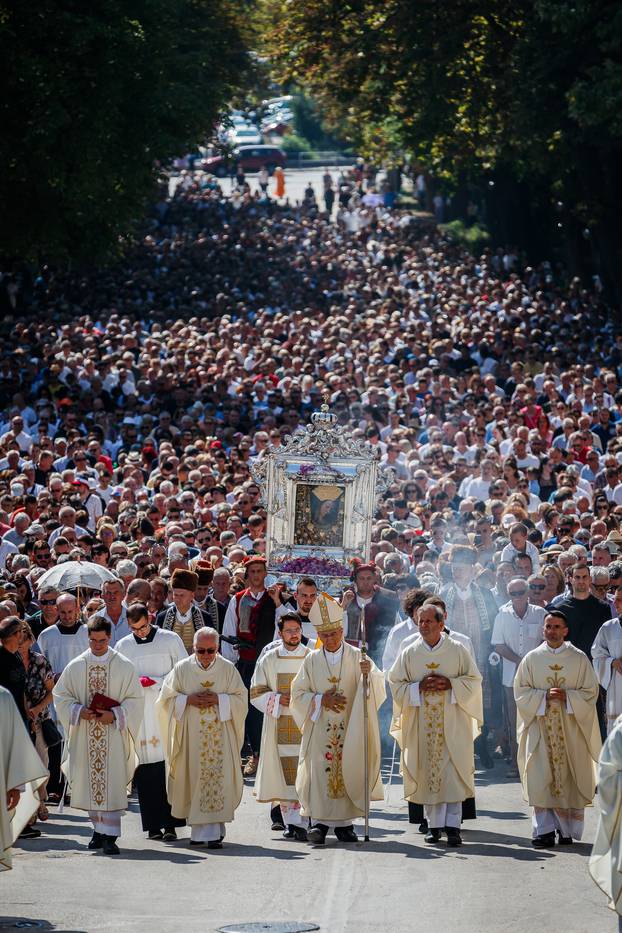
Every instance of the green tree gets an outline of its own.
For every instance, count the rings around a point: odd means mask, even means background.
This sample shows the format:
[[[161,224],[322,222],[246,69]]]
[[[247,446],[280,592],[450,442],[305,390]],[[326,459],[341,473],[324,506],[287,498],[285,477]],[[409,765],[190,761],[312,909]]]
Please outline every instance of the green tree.
[[[575,260],[587,244],[622,296],[622,239],[619,235],[620,169],[622,150],[622,7],[606,0],[454,0],[440,5],[433,0],[345,0],[308,0],[297,4],[282,0],[263,0],[272,27],[265,31],[269,53],[281,80],[296,80],[320,100],[334,126],[339,126],[365,155],[379,159],[396,149],[405,150],[424,163],[435,176],[456,187],[468,185],[481,191],[495,233],[539,249],[556,249],[562,241]]]
[[[119,238],[128,234],[156,187],[157,163],[190,150],[211,131],[222,109],[247,74],[249,63],[237,0],[63,0],[33,0],[28,5],[15,0],[0,0],[0,109],[2,128],[0,139],[0,255],[33,259],[90,261],[118,248]]]

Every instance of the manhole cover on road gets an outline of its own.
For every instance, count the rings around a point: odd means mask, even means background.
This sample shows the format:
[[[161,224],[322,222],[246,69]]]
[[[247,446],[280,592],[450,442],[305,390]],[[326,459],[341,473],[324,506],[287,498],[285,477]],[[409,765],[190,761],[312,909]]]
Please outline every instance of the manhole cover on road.
[[[263,933],[295,933],[309,933],[309,931],[317,931],[321,928],[318,925],[311,923],[291,921],[283,922],[252,922],[228,925],[217,929],[219,933]]]

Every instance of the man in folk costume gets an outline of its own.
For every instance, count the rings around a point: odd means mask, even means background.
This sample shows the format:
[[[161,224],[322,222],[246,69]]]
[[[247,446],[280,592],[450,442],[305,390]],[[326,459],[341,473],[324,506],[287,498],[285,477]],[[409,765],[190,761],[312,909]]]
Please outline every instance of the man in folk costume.
[[[70,788],[72,807],[88,811],[94,830],[88,849],[102,849],[105,855],[119,854],[116,840],[121,832],[121,816],[127,808],[127,787],[133,776],[136,760],[135,748],[142,720],[144,704],[143,692],[133,664],[110,646],[112,631],[111,624],[107,619],[94,617],[87,624],[89,649],[68,664],[53,690],[55,706],[66,737],[65,753],[62,766]]]
[[[361,615],[364,608],[366,634],[370,655],[376,664],[381,665],[383,650],[389,633],[395,624],[399,609],[399,602],[394,593],[380,586],[376,567],[373,562],[365,563],[355,559],[351,576],[354,588],[344,591],[342,605],[347,614],[345,638],[350,644],[359,645],[362,637],[361,622]]]
[[[218,628],[218,616],[215,601],[209,612],[198,607],[194,602],[199,580],[198,575],[193,571],[177,568],[171,576],[170,584],[173,600],[171,605],[157,614],[155,624],[162,629],[175,632],[181,639],[188,654],[192,654],[192,648],[194,635],[201,627],[208,626]]]
[[[191,845],[201,845],[207,842],[208,848],[221,848],[225,833],[225,824],[232,821],[242,796],[243,784],[240,753],[243,741],[245,719],[247,711],[247,691],[235,666],[218,654],[219,636],[217,630],[205,627],[195,633],[193,654],[177,663],[165,680],[156,706],[160,720],[160,727],[165,746],[168,797],[173,817],[186,820],[191,826]]]
[[[164,679],[171,671],[177,662],[187,657],[187,652],[179,636],[173,632],[157,628],[149,622],[148,606],[139,602],[131,605],[126,612],[131,634],[117,642],[117,651],[132,662],[140,679],[144,697],[144,716],[137,739],[136,750],[139,761],[134,778],[138,794],[143,830],[148,832],[149,838],[173,841],[176,837],[175,826],[184,824],[172,817],[170,805],[167,799],[163,743],[155,704],[158,698]]]
[[[525,797],[534,809],[532,846],[537,849],[554,846],[557,831],[559,844],[571,844],[574,839],[581,839],[584,821],[584,807],[592,805],[596,783],[595,766],[601,747],[596,705],[599,692],[598,682],[590,661],[584,653],[565,640],[568,630],[566,617],[561,610],[551,610],[544,618],[545,643],[527,654],[518,667],[514,682],[518,719],[518,764]]]
[[[503,728],[501,683],[499,674],[490,667],[488,659],[491,651],[491,635],[498,608],[491,592],[474,582],[477,558],[476,549],[466,545],[457,545],[452,548],[450,558],[452,574],[452,582],[445,586],[439,594],[446,604],[447,614],[447,627],[453,632],[468,636],[472,643],[475,655],[476,665],[482,676],[484,726],[476,741],[475,749],[483,766],[491,770],[494,765],[487,746],[486,736],[489,728]]]
[[[310,615],[323,646],[309,653],[304,659],[300,670],[292,682],[290,707],[295,721],[302,734],[296,789],[302,808],[302,815],[310,818],[309,842],[323,845],[327,834],[332,827],[339,842],[354,842],[358,840],[353,825],[355,819],[364,815],[367,794],[374,800],[384,799],[380,775],[380,742],[377,712],[386,695],[383,674],[368,657],[344,641],[343,611],[339,604],[322,592],[311,609]],[[369,788],[364,787],[363,698],[363,674],[368,674],[369,692],[368,772]]]
[[[589,872],[593,880],[609,898],[608,906],[618,914],[618,930],[622,930],[622,856],[622,719],[620,717],[610,729],[599,758],[597,777],[599,804],[599,819],[597,832],[589,862]]]
[[[433,845],[440,841],[442,831],[446,832],[448,845],[454,847],[462,845],[460,830],[463,801],[474,797],[474,762],[473,741],[483,723],[481,676],[468,649],[444,633],[445,619],[443,610],[437,605],[425,603],[418,612],[420,638],[404,649],[389,672],[389,680],[394,702],[394,721],[392,732],[401,748],[405,799],[422,805],[428,826],[425,841]]]
[[[211,562],[206,560],[198,559],[190,563],[190,568],[197,574],[198,580],[197,589],[195,593],[195,604],[201,609],[208,614],[210,620],[209,625],[216,628],[220,632],[220,618],[216,601],[213,596],[208,593],[213,580],[214,570]]]
[[[606,712],[607,734],[611,731],[618,717],[622,712],[622,625],[620,618],[616,617],[604,623],[600,628],[591,649],[593,665],[601,687],[606,691],[606,699],[605,706]]]
[[[0,686],[0,871],[11,869],[11,846],[31,817],[36,811],[40,801],[35,792],[46,780],[48,773],[34,747],[13,697],[8,690]]]
[[[255,787],[255,795],[258,801],[279,804],[285,829],[283,838],[307,841],[308,820],[302,817],[295,786],[302,736],[290,710],[291,684],[309,650],[301,641],[302,619],[296,612],[287,612],[280,615],[277,625],[282,639],[278,645],[262,654],[255,669],[250,690],[251,703],[259,709],[264,716],[260,757]]]
[[[223,627],[223,636],[237,639],[238,649],[225,642],[222,646],[223,656],[235,663],[245,685],[249,689],[258,658],[264,647],[273,641],[276,609],[274,600],[265,587],[266,569],[266,559],[260,556],[251,556],[245,562],[245,576],[248,586],[233,596],[228,606]],[[262,726],[262,713],[251,704],[248,713],[245,730],[245,740],[252,753],[244,768],[245,777],[256,773],[259,760]]]

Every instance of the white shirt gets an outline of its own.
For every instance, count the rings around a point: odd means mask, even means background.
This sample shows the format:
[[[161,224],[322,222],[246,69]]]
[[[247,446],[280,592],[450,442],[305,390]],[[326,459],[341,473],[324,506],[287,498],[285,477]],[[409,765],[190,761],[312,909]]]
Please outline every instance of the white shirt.
[[[403,647],[404,642],[411,634],[418,633],[418,628],[410,617],[403,620],[398,619],[388,634],[383,653],[382,660],[382,668],[385,674],[391,669]]]
[[[510,543],[503,548],[501,556],[501,562],[507,562],[511,563],[514,558],[521,553],[525,553],[530,557],[532,564],[532,573],[538,573],[540,564],[539,552],[533,543],[527,540],[526,545],[525,552],[520,552]]]
[[[233,637],[237,634],[237,607],[238,601],[233,595],[227,607],[223,624],[222,634],[226,636]],[[234,663],[238,660],[238,651],[231,645],[225,642],[221,642],[221,653],[224,658]],[[249,591],[247,595],[257,602],[263,597],[265,590],[255,593]]]
[[[97,618],[103,618],[110,622],[112,629],[110,645],[114,647],[120,640],[132,633],[127,620],[127,610],[123,604],[120,617],[116,624],[105,610],[95,614]]]
[[[502,606],[495,619],[491,641],[493,646],[498,645],[503,645],[522,658],[530,651],[538,647],[543,639],[543,624],[546,613],[546,609],[528,603],[527,610],[522,618],[515,613],[511,600]],[[504,657],[503,662],[502,682],[504,686],[512,687],[517,667],[516,663]]]

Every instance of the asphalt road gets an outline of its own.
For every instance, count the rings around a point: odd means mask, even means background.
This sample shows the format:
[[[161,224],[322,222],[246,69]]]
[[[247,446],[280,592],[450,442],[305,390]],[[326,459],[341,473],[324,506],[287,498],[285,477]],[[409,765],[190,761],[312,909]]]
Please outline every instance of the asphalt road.
[[[179,933],[194,930],[210,933],[225,924],[293,920],[317,923],[323,933],[376,933],[385,929],[394,933],[529,933],[614,933],[618,925],[603,896],[587,876],[587,860],[595,830],[596,812],[588,810],[584,844],[538,852],[530,846],[531,822],[517,782],[504,782],[505,765],[497,763],[495,771],[477,774],[478,821],[465,824],[463,848],[429,847],[407,819],[399,782],[390,786],[382,808],[373,811],[371,842],[347,846],[338,845],[332,836],[324,849],[284,840],[270,829],[267,804],[257,804],[248,785],[234,823],[228,826],[225,848],[216,852],[189,848],[185,829],[176,844],[149,843],[141,831],[135,803],[123,821],[122,854],[113,858],[85,851],[92,830],[82,814],[69,808],[59,817],[53,811],[44,836],[15,850],[14,870],[0,875],[0,930],[15,929],[15,922],[68,933],[110,931],[137,933]]]
[[[286,187],[285,194],[292,202],[302,201],[305,189],[310,181],[314,188],[316,197],[320,203],[323,190],[322,177],[324,173],[325,167],[301,169],[288,167],[285,171],[285,183]],[[226,196],[230,195],[232,188],[231,178],[218,179]],[[248,173],[246,177],[252,191],[258,190],[257,173]],[[341,169],[330,165],[329,170],[333,177],[335,188]],[[169,190],[174,191],[179,176],[172,176]],[[274,178],[270,178],[269,194],[273,195],[275,185]]]

